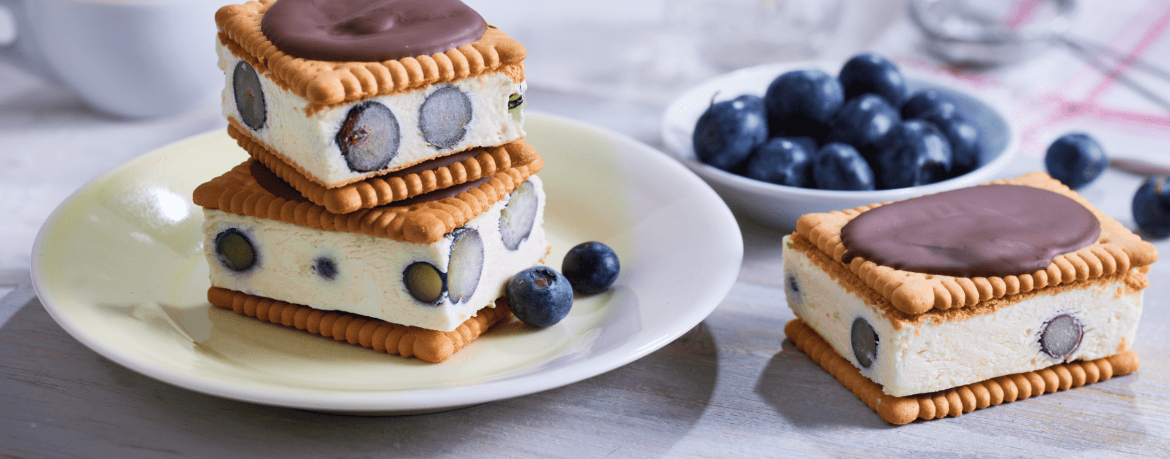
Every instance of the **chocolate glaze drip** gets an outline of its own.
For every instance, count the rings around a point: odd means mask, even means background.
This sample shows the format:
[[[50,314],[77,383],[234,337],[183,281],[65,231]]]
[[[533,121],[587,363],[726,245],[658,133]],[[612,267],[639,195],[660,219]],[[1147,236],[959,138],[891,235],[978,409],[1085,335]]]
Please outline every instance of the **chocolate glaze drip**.
[[[857,257],[905,271],[961,277],[988,277],[1026,274],[1047,268],[1055,256],[1080,249],[1094,242],[1100,233],[1100,222],[1084,206],[1065,196],[1038,188],[1013,185],[986,185],[944,192],[885,205],[862,213],[843,227],[841,237],[847,250],[841,260],[847,264]]]
[[[292,56],[315,60],[376,62],[443,52],[478,40],[487,29],[487,24],[479,14],[459,0],[280,0],[273,4],[264,15],[261,22],[261,32],[280,50]]]

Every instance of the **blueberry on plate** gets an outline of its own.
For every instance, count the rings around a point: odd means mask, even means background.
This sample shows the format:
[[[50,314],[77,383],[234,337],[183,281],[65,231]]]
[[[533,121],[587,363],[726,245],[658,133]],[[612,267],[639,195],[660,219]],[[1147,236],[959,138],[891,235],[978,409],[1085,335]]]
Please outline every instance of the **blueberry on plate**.
[[[875,189],[875,180],[873,171],[869,165],[856,149],[849,145],[840,143],[829,143],[815,153],[812,160],[812,173],[815,185],[817,189],[862,191]]]
[[[1170,236],[1170,176],[1151,177],[1137,190],[1132,203],[1132,213],[1137,224],[1146,234],[1153,238],[1162,239]]]
[[[544,266],[536,266],[517,273],[506,284],[505,291],[509,305],[514,315],[523,322],[531,326],[541,328],[553,325],[562,320],[570,311],[573,301],[573,289],[566,277],[554,269]]]
[[[880,143],[879,152],[871,164],[874,169],[878,187],[882,189],[904,188],[932,183],[945,179],[952,168],[952,153],[948,142],[941,132],[933,125],[923,120],[909,120],[894,126]]]
[[[1045,158],[1045,164],[1048,174],[1073,190],[1080,188],[1096,179],[1106,168],[1108,160],[1100,144],[1086,133],[1071,133],[1062,136],[1057,139],[1048,147]]]
[[[948,113],[956,111],[953,98],[944,92],[932,89],[925,89],[917,92],[908,98],[901,108],[901,115],[904,120],[919,118],[924,120],[930,113],[942,111],[941,112]]]
[[[754,149],[765,142],[768,137],[768,130],[763,102],[761,98],[751,95],[744,95],[732,100],[712,104],[698,119],[693,136],[693,144],[696,155],[700,161],[723,170],[732,170],[746,159]]]
[[[883,138],[890,129],[901,121],[899,114],[885,99],[873,94],[865,94],[854,99],[849,100],[834,117],[830,125],[831,130],[826,141],[844,143],[853,146],[869,160],[876,152],[876,144],[879,139]]]
[[[784,138],[774,138],[759,147],[752,155],[748,161],[745,173],[748,177],[758,180],[776,184],[798,187],[812,187],[811,168],[811,155],[799,144]]]
[[[620,269],[620,264],[617,254],[608,246],[600,242],[590,241],[578,245],[569,250],[562,261],[562,272],[569,281],[575,291],[584,294],[596,294],[604,291],[612,285],[618,276]]]
[[[930,112],[924,119],[934,125],[943,133],[951,147],[953,158],[953,167],[951,176],[958,176],[974,170],[981,164],[983,155],[982,130],[978,125],[957,112],[943,110]]]
[[[844,90],[846,101],[867,93],[876,94],[884,98],[894,107],[900,107],[906,95],[907,90],[905,80],[897,66],[892,62],[883,56],[871,53],[863,53],[855,56],[845,63],[840,72],[838,77]]]
[[[802,134],[822,138],[827,132],[827,124],[844,103],[844,92],[839,80],[820,70],[811,69],[786,72],[772,81],[765,94],[764,101],[770,129],[774,136],[786,134]]]

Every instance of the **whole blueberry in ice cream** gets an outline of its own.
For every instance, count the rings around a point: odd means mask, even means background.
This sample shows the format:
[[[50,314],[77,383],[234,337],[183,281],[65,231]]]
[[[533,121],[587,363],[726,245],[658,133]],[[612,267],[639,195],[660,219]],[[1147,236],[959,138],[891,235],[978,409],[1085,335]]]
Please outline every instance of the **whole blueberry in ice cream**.
[[[879,152],[872,163],[879,189],[902,188],[932,183],[945,179],[952,168],[952,154],[948,141],[936,127],[922,120],[910,120],[895,125],[879,143]]]
[[[907,90],[905,80],[897,66],[888,59],[881,55],[870,53],[863,53],[855,56],[845,63],[840,72],[838,77],[844,90],[846,100],[850,100],[863,94],[875,94],[882,97],[894,107],[900,107],[906,95]]]
[[[885,99],[873,94],[865,94],[848,101],[834,117],[830,126],[831,131],[826,141],[845,143],[853,146],[869,160],[876,152],[876,143],[895,125],[901,121],[899,114]]]
[[[720,169],[730,171],[741,163],[760,145],[768,139],[768,130],[763,101],[758,96],[744,95],[732,100],[712,104],[698,119],[693,136],[693,144],[696,155],[700,161]]]
[[[514,315],[523,322],[531,326],[541,328],[553,325],[561,321],[570,311],[573,301],[573,289],[566,277],[554,269],[544,266],[536,266],[517,273],[506,284],[505,291],[509,305]]]
[[[1045,158],[1045,165],[1049,175],[1058,180],[1073,190],[1081,188],[1096,179],[1104,170],[1108,164],[1108,160],[1103,149],[1097,141],[1085,133],[1070,133],[1060,137],[1053,142],[1047,150]]]
[[[1158,239],[1170,237],[1170,176],[1150,177],[1138,190],[1133,199],[1132,206],[1132,213],[1137,224],[1148,236]]]
[[[575,246],[566,253],[562,263],[562,272],[576,291],[583,294],[596,294],[604,291],[612,285],[618,276],[620,269],[620,263],[617,255],[611,248],[604,244],[596,241],[590,241]]]
[[[811,187],[812,183],[810,154],[799,144],[783,138],[774,138],[759,147],[752,155],[747,164],[746,175],[751,178],[771,183],[796,187]]]
[[[819,69],[789,71],[779,76],[771,82],[764,97],[765,108],[768,115],[768,122],[772,135],[790,134],[811,136],[821,138],[827,133],[828,122],[844,103],[844,92],[840,83],[837,79]]]

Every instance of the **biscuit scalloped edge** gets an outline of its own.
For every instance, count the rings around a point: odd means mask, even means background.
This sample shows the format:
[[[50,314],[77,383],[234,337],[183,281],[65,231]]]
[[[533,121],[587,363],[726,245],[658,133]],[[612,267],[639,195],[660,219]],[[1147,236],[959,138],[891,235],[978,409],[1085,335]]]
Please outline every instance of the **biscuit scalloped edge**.
[[[528,166],[536,172],[540,170],[539,158],[534,147],[520,139],[500,146],[486,147],[477,155],[447,166],[400,176],[376,176],[349,182],[337,187],[326,187],[315,180],[239,128],[234,120],[229,120],[228,133],[253,159],[257,160],[313,203],[323,206],[330,212],[342,214],[389,204],[423,194],[480,179],[513,167]],[[382,174],[392,174],[394,170],[387,170]]]
[[[261,31],[261,18],[275,0],[261,0],[221,7],[214,16],[219,29],[218,40],[234,55],[249,62],[258,72],[266,74],[281,87],[304,98],[309,102],[306,110],[309,115],[321,110],[378,96],[397,94],[420,89],[436,84],[492,73],[506,73],[516,84],[524,80],[524,60],[526,52],[522,44],[491,25],[477,41],[443,52],[378,62],[336,62],[312,60],[291,56],[279,50]]]
[[[432,363],[438,363],[446,360],[479,337],[495,324],[508,320],[512,315],[504,297],[496,300],[495,308],[486,306],[451,332],[445,332],[397,324],[341,311],[327,311],[212,286],[208,289],[207,298],[212,305],[254,318],[260,321],[297,329],[327,338],[406,358],[413,358]]]
[[[848,361],[836,353],[818,334],[799,319],[794,319],[785,326],[785,335],[819,366],[830,374],[888,423],[896,425],[904,425],[919,419],[928,420],[958,416],[976,410],[1107,380],[1113,377],[1133,373],[1140,366],[1140,360],[1135,350],[1127,349],[1115,355],[1089,361],[1078,361],[1058,364],[1039,370],[998,377],[937,392],[901,397],[885,395],[881,386],[865,377]]]
[[[974,306],[983,301],[1028,292],[1046,287],[1087,280],[1147,267],[1158,259],[1156,248],[1092,205],[1086,200],[1047,174],[1035,172],[1011,179],[993,181],[986,184],[1004,184],[1030,186],[1058,193],[1074,200],[1093,213],[1102,227],[1098,240],[1080,250],[1056,256],[1047,269],[1020,275],[966,278],[902,271],[856,257],[846,267],[867,285],[889,300],[895,308],[908,314],[919,314],[931,311]],[[890,203],[879,203],[847,210],[803,215],[798,221],[796,232],[840,264],[846,249],[841,239],[841,228],[860,213]]]
[[[193,202],[202,207],[236,214],[285,222],[316,229],[357,233],[414,243],[429,244],[439,241],[445,234],[464,225],[510,194],[538,170],[543,164],[538,158],[527,165],[510,168],[496,173],[477,186],[454,196],[403,206],[385,206],[343,214],[331,213],[323,207],[308,201],[295,201],[276,196],[257,183],[250,173],[252,159],[247,160],[224,174],[198,186],[193,193]]]

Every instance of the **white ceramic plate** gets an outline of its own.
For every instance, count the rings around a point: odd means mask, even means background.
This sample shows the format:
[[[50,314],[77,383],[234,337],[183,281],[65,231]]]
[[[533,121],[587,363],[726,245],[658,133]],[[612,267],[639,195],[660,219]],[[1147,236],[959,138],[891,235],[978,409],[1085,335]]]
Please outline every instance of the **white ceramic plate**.
[[[760,221],[783,228],[792,229],[800,216],[809,213],[848,209],[873,203],[906,199],[911,197],[970,186],[992,180],[1014,156],[1018,148],[1016,131],[997,103],[957,88],[944,81],[912,73],[906,75],[909,93],[928,88],[937,89],[951,94],[960,109],[983,129],[984,164],[976,170],[958,177],[929,185],[897,189],[869,191],[840,191],[799,188],[768,183],[733,174],[697,161],[693,148],[692,137],[696,121],[713,101],[729,100],[744,94],[763,96],[771,81],[784,72],[797,69],[818,68],[834,76],[842,64],[816,61],[769,64],[742,69],[719,76],[695,86],[676,98],[664,112],[661,127],[664,144],[673,156],[705,180],[734,208]]]
[[[190,390],[256,403],[335,412],[386,414],[448,409],[533,393],[565,385],[609,371],[663,347],[699,323],[720,303],[736,279],[742,258],[742,238],[732,214],[714,192],[675,161],[629,138],[575,121],[531,113],[527,121],[528,140],[544,156],[546,166],[541,173],[548,195],[545,224],[553,247],[549,263],[558,268],[565,252],[576,243],[599,239],[616,249],[623,267],[615,286],[607,293],[578,299],[565,321],[538,331],[514,322],[495,329],[442,364],[428,364],[338,343],[215,308],[206,303],[207,269],[201,250],[202,211],[189,200],[193,188],[247,158],[222,130],[198,136],[152,152],[84,186],[53,212],[39,234],[33,252],[33,280],[43,305],[64,329],[94,351],[137,372]]]

